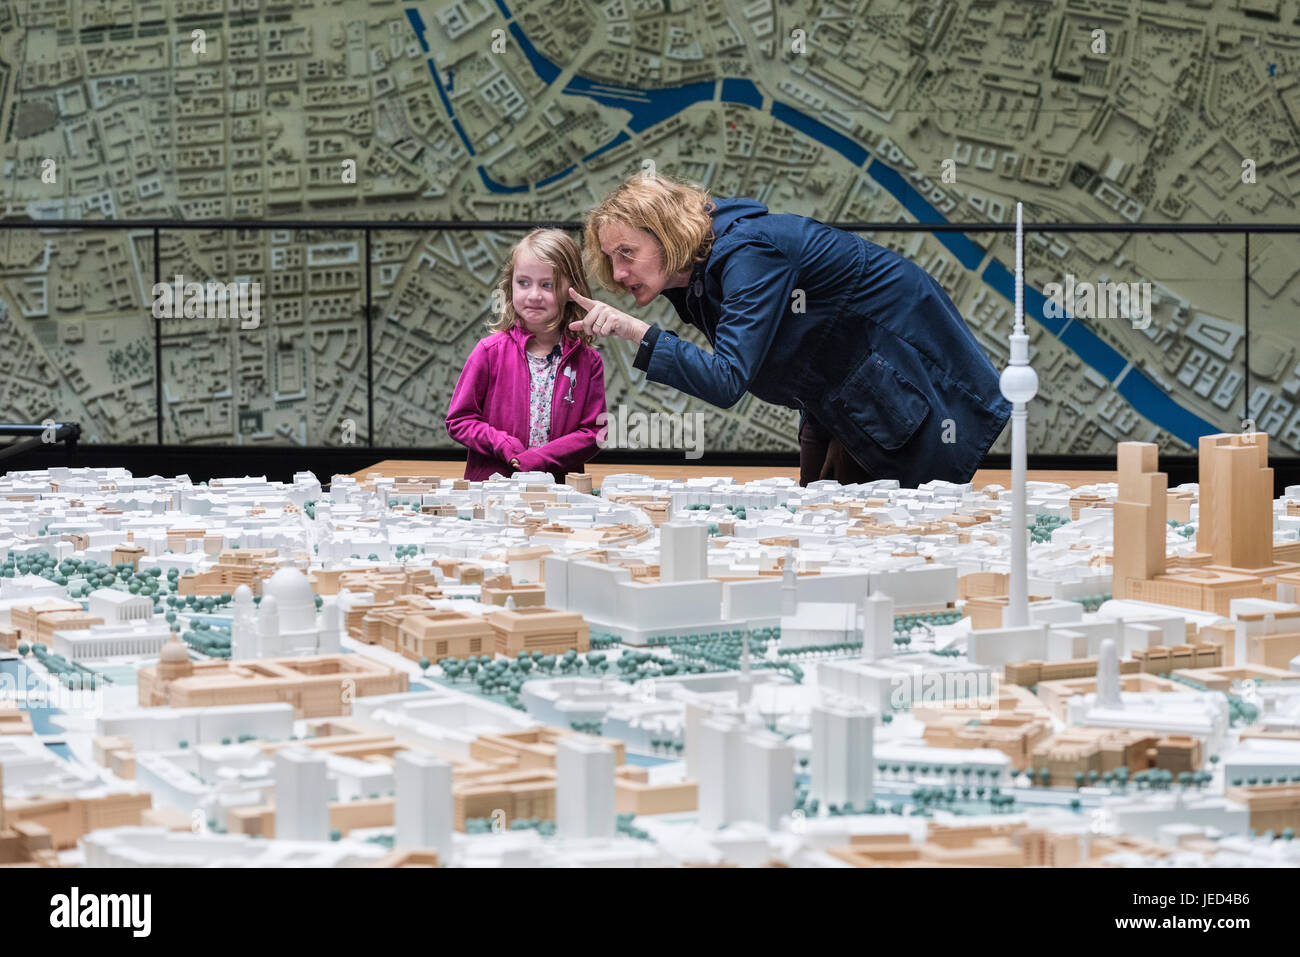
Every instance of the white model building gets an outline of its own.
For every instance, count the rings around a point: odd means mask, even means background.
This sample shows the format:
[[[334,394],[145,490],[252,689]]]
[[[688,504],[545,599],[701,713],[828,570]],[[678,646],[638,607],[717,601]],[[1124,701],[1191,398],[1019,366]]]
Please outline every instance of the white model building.
[[[402,848],[435,850],[444,861],[451,854],[454,811],[452,787],[452,769],[449,763],[426,752],[403,750],[394,755],[395,788],[395,845]]]
[[[694,771],[698,781],[699,823],[704,829],[711,830],[742,819],[744,803],[742,792],[741,757],[741,742],[746,735],[746,729],[738,719],[729,715],[714,715],[700,721],[697,735],[698,747]],[[686,747],[689,751],[695,743],[688,736]]]
[[[562,738],[556,742],[556,822],[558,836],[567,839],[613,838],[616,829],[615,786],[615,752],[610,746],[594,738],[579,736]]]
[[[105,624],[123,623],[149,619],[153,616],[154,603],[151,598],[141,595],[134,595],[127,591],[110,588],[99,588],[89,593],[87,610],[90,614],[103,618]]]
[[[353,868],[373,864],[388,852],[374,843],[354,839],[314,841],[267,840],[254,838],[246,834],[191,833],[170,831],[160,827],[120,827],[95,830],[82,839],[87,867],[328,867]]]
[[[66,597],[66,589],[54,582],[40,576],[31,573],[11,578],[0,578],[0,599],[14,599],[27,600],[43,597]]]
[[[854,643],[859,637],[859,606],[848,602],[799,602],[793,614],[783,615],[780,621],[780,647],[792,649],[818,645]]]
[[[324,754],[300,746],[281,748],[275,752],[275,831],[277,840],[326,841],[330,836],[329,795],[327,780],[327,762]]]
[[[1170,794],[1149,795],[1140,800],[1117,799],[1103,802],[1101,818],[1110,818],[1116,831],[1135,835],[1152,840],[1168,839],[1168,832],[1161,833],[1167,825],[1178,824],[1214,828],[1225,834],[1246,834],[1250,828],[1250,813],[1248,808],[1219,796],[1191,796],[1174,792]]]
[[[770,830],[778,826],[780,818],[793,810],[794,750],[782,738],[767,731],[749,729],[732,715],[718,714],[700,721],[697,738],[699,751],[696,766],[698,776],[699,823],[706,829],[713,829],[743,821],[756,823]]]
[[[314,594],[306,576],[296,568],[280,568],[263,584],[261,606],[254,605],[251,589],[244,585],[237,586],[234,595],[234,614],[231,633],[231,659],[248,659],[337,653],[339,649],[340,621],[336,596],[324,596],[321,609],[317,613]]]
[[[1206,753],[1217,753],[1221,750],[1229,725],[1229,707],[1224,695],[1217,692],[1190,692],[1118,692],[1118,703],[1108,706],[1103,704],[1096,693],[1073,696],[1066,701],[1066,719],[1068,724],[1096,727],[1110,727],[1149,731],[1167,735],[1186,735],[1199,738],[1205,743]]]
[[[794,795],[794,772],[795,752],[783,737],[765,730],[749,732],[741,742],[741,820],[755,822],[770,830],[777,830],[781,820],[793,811]]]
[[[991,695],[996,689],[996,676],[990,669],[958,657],[939,656],[925,651],[868,661],[858,657],[822,660],[815,663],[818,687],[833,693],[839,698],[881,712],[910,708],[915,704],[930,703]]]
[[[52,634],[52,649],[71,662],[120,656],[156,656],[173,635],[170,627],[161,617],[154,621],[138,620],[121,623],[116,622],[90,626],[86,629],[55,630]]]
[[[1248,781],[1251,777],[1259,780],[1270,779],[1277,782],[1292,780],[1300,774],[1300,739],[1247,738],[1223,755],[1220,765],[1225,783],[1230,784],[1236,780]]]
[[[893,601],[889,596],[878,592],[873,592],[864,598],[860,610],[859,625],[862,636],[862,659],[869,661],[887,657],[893,653],[894,623]]]
[[[825,804],[864,806],[873,796],[872,790],[874,714],[865,708],[849,705],[821,702],[812,707],[811,795]]]
[[[659,577],[661,582],[682,582],[699,580],[707,577],[708,528],[700,523],[669,521],[659,526],[660,542],[660,572]]]
[[[288,739],[293,732],[294,710],[291,704],[282,702],[205,707],[179,708],[144,707],[108,710],[96,720],[96,736],[128,736],[139,751],[167,750],[207,743],[218,743],[224,738],[236,739],[243,734],[269,739]]]

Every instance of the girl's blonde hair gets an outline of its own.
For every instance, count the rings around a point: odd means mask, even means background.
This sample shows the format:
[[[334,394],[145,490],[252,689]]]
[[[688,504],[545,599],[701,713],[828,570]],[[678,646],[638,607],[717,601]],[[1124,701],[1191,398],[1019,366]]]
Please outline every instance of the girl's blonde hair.
[[[615,223],[650,232],[662,250],[664,270],[670,274],[692,269],[698,262],[707,260],[713,241],[711,212],[713,205],[706,189],[696,184],[676,181],[656,174],[637,173],[620,185],[587,214],[584,229],[584,257],[589,271],[605,289],[616,290],[621,288],[613,277],[610,259],[601,251],[599,236],[602,227]]]
[[[518,257],[523,250],[529,251],[541,262],[552,268],[558,315],[547,331],[560,328],[564,337],[580,339],[585,345],[591,345],[595,337],[590,332],[573,332],[570,324],[583,318],[586,312],[569,298],[567,291],[570,285],[585,297],[590,297],[590,290],[582,264],[582,257],[577,242],[561,230],[541,228],[532,231],[514,246],[499,275],[493,297],[502,305],[487,326],[493,332],[509,330],[520,322],[513,306],[513,277]]]

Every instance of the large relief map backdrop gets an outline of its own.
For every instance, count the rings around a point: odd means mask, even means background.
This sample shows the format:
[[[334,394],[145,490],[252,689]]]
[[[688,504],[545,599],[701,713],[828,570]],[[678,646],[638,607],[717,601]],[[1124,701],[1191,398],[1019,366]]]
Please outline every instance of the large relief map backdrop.
[[[1032,223],[1281,225],[1300,222],[1300,0],[1150,2],[683,0],[393,2],[228,0],[30,2],[0,4],[4,217],[43,220],[250,220],[241,228],[131,228],[0,230],[0,416],[12,421],[80,420],[89,442],[155,442],[165,443],[450,446],[442,420],[462,362],[485,329],[496,270],[520,232],[485,228],[444,231],[374,228],[367,237],[348,221],[572,222],[626,175],[648,167],[828,222],[1010,222],[1018,198]],[[1300,322],[1296,318],[1300,233],[1251,235],[1217,231],[1036,233],[1025,243],[1032,350],[1042,387],[1030,413],[1030,450],[1041,453],[1108,453],[1117,440],[1156,440],[1169,453],[1189,452],[1200,432],[1240,429],[1247,414],[1273,436],[1276,455],[1300,455]],[[944,283],[998,368],[1006,362],[1014,255],[1009,233],[866,233],[919,263]],[[705,412],[706,451],[795,451],[796,413],[749,398],[723,411],[651,383],[631,367],[631,343],[603,343],[610,405],[648,412]],[[163,318],[157,341],[151,308],[156,259],[163,280],[260,283],[262,320],[251,330],[235,319]],[[1045,309],[1043,290],[1066,283],[1143,285],[1152,305],[1144,320]],[[666,302],[637,311],[642,318],[682,331]],[[304,221],[303,228],[257,228],[258,220]],[[364,305],[368,284],[374,305],[368,346]]]

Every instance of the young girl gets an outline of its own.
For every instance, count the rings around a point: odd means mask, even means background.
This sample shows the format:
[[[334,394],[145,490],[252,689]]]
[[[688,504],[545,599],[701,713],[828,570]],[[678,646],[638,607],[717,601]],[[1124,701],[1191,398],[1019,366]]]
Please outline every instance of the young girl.
[[[468,449],[465,479],[479,481],[498,473],[548,471],[562,485],[567,472],[580,472],[595,453],[606,406],[602,358],[591,345],[593,334],[569,328],[584,313],[566,294],[570,286],[584,296],[589,293],[578,245],[563,231],[537,228],[516,245],[502,271],[495,296],[499,315],[489,326],[493,333],[479,342],[468,357],[452,396],[446,424],[450,436]]]

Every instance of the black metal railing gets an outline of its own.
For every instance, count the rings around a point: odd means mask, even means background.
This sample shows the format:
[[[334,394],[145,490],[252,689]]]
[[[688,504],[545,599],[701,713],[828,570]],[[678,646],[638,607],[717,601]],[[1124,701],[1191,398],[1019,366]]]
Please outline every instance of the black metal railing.
[[[326,220],[322,219],[250,220],[215,219],[184,221],[169,219],[101,220],[38,220],[11,218],[0,220],[0,230],[41,230],[152,231],[154,283],[161,283],[161,238],[163,231],[202,231],[329,230],[361,233],[364,239],[365,289],[364,307],[366,356],[367,446],[376,446],[374,433],[373,302],[371,239],[374,233],[404,231],[433,232],[527,231],[541,225],[573,231],[583,228],[579,221],[504,221]],[[1250,377],[1250,291],[1251,271],[1250,240],[1251,234],[1300,234],[1300,224],[1268,223],[1246,224],[1194,223],[1024,223],[1025,234],[1084,233],[1145,235],[1202,233],[1240,235],[1243,240],[1243,296],[1244,354],[1242,364],[1243,420],[1252,420]],[[990,222],[886,223],[840,222],[828,224],[846,231],[880,233],[1014,233],[1014,223]],[[157,442],[164,445],[161,318],[155,318],[155,390]]]

